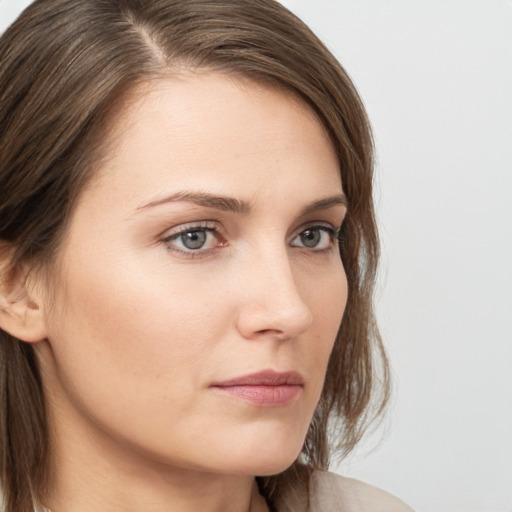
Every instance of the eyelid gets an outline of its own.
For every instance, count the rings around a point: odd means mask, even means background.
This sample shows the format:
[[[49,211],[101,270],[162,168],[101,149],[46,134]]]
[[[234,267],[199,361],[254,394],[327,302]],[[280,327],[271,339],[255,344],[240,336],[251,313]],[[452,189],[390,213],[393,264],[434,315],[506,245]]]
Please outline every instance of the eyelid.
[[[334,225],[330,222],[326,221],[312,221],[307,223],[300,226],[293,234],[292,239],[294,238],[304,231],[314,228],[324,229],[333,233],[336,238],[339,234],[342,228],[342,223],[339,227]]]
[[[198,230],[212,230],[221,233],[222,229],[217,221],[204,220],[200,221],[193,221],[178,225],[165,231],[161,237],[164,241],[180,235],[189,231]]]

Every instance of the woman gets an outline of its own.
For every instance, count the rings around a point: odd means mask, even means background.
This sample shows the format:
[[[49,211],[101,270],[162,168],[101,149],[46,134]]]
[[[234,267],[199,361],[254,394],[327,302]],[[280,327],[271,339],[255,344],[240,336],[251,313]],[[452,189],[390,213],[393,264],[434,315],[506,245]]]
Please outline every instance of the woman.
[[[349,452],[360,438],[367,423],[382,412],[388,391],[386,361],[373,317],[371,296],[378,251],[372,204],[372,142],[364,109],[345,71],[307,28],[274,0],[36,0],[7,31],[0,41],[0,220],[1,278],[0,299],[2,411],[1,456],[5,511],[51,510],[55,512],[201,510],[245,511],[411,510],[385,492],[326,472],[331,454]],[[373,353],[380,355],[381,380],[377,381]]]

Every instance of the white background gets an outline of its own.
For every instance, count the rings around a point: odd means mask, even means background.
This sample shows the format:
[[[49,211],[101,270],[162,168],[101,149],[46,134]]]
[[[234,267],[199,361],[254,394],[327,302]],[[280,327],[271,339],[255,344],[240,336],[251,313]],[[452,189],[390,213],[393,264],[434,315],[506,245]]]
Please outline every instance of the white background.
[[[328,45],[352,76],[363,97],[373,123],[378,151],[377,199],[383,246],[378,312],[394,371],[395,393],[387,423],[348,460],[341,464],[338,471],[376,484],[401,497],[419,512],[512,512],[512,504],[512,6],[511,0],[283,0],[284,4],[305,20]],[[0,32],[29,1],[0,0]]]

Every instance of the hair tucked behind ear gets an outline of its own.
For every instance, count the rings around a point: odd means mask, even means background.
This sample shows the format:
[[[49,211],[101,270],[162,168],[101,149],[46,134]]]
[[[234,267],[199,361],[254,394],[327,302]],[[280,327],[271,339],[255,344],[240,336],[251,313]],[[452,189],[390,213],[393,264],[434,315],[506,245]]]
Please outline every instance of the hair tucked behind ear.
[[[367,423],[381,412],[389,391],[387,364],[372,310],[372,293],[378,256],[378,242],[372,199],[373,148],[369,124],[361,101],[347,74],[332,55],[302,22],[273,0],[36,0],[0,39],[0,244],[8,246],[10,255],[0,268],[11,270],[21,264],[43,268],[50,272],[74,204],[107,149],[102,144],[111,117],[125,105],[136,86],[155,77],[172,75],[184,68],[203,68],[244,77],[292,92],[312,107],[327,130],[339,159],[341,176],[349,204],[340,249],[349,285],[348,304],[329,364],[325,386],[300,458],[308,467],[326,468],[332,452],[348,453],[359,439]],[[32,347],[0,330],[0,467],[6,512],[32,512],[32,497],[44,495],[51,486],[52,452],[41,379]],[[307,478],[308,470],[297,463],[281,475],[258,479],[262,490],[271,503],[295,480]]]

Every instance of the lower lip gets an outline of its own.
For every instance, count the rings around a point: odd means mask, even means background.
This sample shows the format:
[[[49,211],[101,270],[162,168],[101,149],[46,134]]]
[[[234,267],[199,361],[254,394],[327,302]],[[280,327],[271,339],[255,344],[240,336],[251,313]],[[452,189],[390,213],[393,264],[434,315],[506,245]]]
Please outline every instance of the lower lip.
[[[238,386],[217,386],[213,388],[221,393],[250,402],[259,407],[280,407],[288,405],[296,399],[302,391],[302,386],[298,385],[242,385]]]

